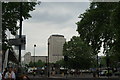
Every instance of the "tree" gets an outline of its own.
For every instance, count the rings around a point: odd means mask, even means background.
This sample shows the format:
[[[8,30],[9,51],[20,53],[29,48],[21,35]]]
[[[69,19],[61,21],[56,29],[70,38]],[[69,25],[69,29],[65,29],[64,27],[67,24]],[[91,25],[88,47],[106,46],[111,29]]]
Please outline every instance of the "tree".
[[[34,63],[34,62],[31,61],[29,64],[30,67],[35,67],[33,66],[37,67],[41,67],[45,66],[45,62],[44,62],[40,60],[38,60],[38,61]]]
[[[120,56],[119,49],[117,52],[116,49],[117,48],[113,47],[112,48],[109,53],[109,57],[108,55],[110,62],[109,60],[110,64],[110,67],[116,67],[117,65],[120,61]],[[118,47],[117,44],[116,46]]]
[[[86,10],[86,12],[80,15],[80,16],[78,17],[82,19],[80,21],[76,23],[78,27],[77,30],[79,33],[82,40],[84,41],[93,48],[95,54],[98,54],[102,45],[103,42],[104,51],[103,53],[107,56],[109,56],[109,52],[110,52],[112,48],[115,53],[113,53],[117,55],[118,52],[120,52],[120,49],[118,49],[120,46],[120,38],[119,40],[120,34],[120,25],[119,21],[120,17],[120,2],[116,3],[118,2],[110,3],[112,2],[92,2],[88,10]],[[120,56],[119,57],[120,59]]]
[[[102,56],[100,60],[100,65],[98,66],[102,67],[106,67],[106,57],[104,56]]]
[[[19,23],[20,17],[20,2],[3,2],[2,5],[2,38],[3,50],[6,50],[8,48],[6,31],[7,31],[7,30],[11,32],[12,35],[16,35],[17,33],[18,28],[19,30],[19,26],[17,24]],[[28,19],[32,16],[30,15],[29,12],[34,10],[35,8],[36,3],[34,2],[22,2],[22,6],[24,9],[22,11],[22,16],[23,20]]]
[[[96,2],[94,3],[95,2],[91,3],[90,8],[91,9],[88,9],[85,13],[80,15],[80,16],[78,17],[82,19],[78,22],[77,21],[77,26],[78,26],[77,30],[79,33],[81,38],[93,47],[94,51],[98,53],[98,52],[100,49],[102,42],[104,42],[104,49],[106,52],[109,46],[110,48],[110,46],[113,42],[111,41],[115,41],[115,37],[117,37],[113,34],[115,34],[114,30],[115,31],[113,27],[111,27],[111,13],[113,12],[114,8],[117,3],[100,3]]]
[[[112,27],[116,28],[115,29],[116,35],[115,33],[116,37],[116,40],[113,46],[112,47],[111,51],[112,55],[111,55],[114,60],[113,59],[114,63],[116,62],[120,62],[120,48],[119,50],[120,44],[120,21],[119,23],[120,19],[120,1],[116,6],[116,7],[113,13],[112,14],[112,18],[111,23],[112,21]]]
[[[45,66],[45,62],[44,62],[40,60],[37,60],[39,61],[35,63],[36,68],[37,67],[41,67]]]
[[[34,67],[34,62],[30,61],[29,65],[30,67]]]
[[[63,53],[64,56],[68,56],[68,61],[65,62],[65,64],[68,68],[77,69],[86,69],[91,67],[93,58],[91,57],[93,57],[93,53],[91,48],[87,44],[82,41],[80,37],[73,36],[72,39],[64,44]]]
[[[63,59],[62,59],[58,61],[56,61],[55,65],[59,65],[60,67],[64,67],[65,63]]]

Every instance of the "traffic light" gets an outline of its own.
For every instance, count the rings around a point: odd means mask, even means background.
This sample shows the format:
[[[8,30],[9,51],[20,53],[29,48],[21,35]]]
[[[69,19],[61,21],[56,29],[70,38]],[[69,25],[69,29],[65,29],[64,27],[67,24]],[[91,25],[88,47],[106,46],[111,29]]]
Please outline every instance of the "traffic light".
[[[68,56],[65,55],[64,57],[64,61],[68,61]]]

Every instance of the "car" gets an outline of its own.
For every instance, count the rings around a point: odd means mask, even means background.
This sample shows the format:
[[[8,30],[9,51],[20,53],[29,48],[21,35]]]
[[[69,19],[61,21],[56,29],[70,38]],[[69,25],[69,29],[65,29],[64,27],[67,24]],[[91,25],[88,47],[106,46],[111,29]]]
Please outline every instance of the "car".
[[[111,71],[110,69],[108,74],[108,70],[103,70],[99,72],[99,75],[102,76],[112,76],[112,72],[113,74],[112,69]]]
[[[105,76],[107,71],[108,70],[103,70],[99,72],[100,77],[101,76]]]
[[[28,68],[28,71],[26,71],[30,74],[33,73],[34,70],[37,70],[37,68]]]
[[[30,67],[27,72],[30,73],[34,72],[33,71],[32,67],[31,69]]]

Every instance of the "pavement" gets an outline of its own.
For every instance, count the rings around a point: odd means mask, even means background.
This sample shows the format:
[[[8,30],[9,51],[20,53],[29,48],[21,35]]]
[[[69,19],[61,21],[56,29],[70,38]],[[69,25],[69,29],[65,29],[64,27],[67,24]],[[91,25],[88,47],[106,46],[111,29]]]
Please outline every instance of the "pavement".
[[[92,78],[92,74],[83,74],[78,76],[74,75],[70,75],[62,76],[64,75],[59,75],[49,76],[51,77],[37,75],[36,76],[30,75],[29,76],[30,80],[120,80],[120,77],[116,76],[108,77],[110,78],[103,76],[94,78],[93,76]]]
[[[30,78],[30,80],[120,80],[120,78]]]

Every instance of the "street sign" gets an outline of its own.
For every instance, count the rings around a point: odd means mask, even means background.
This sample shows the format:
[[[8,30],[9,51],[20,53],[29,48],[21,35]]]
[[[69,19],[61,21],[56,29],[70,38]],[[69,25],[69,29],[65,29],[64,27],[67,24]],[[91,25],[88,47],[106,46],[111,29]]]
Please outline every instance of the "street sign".
[[[21,39],[20,38],[17,38],[13,39],[9,39],[9,42],[7,42],[11,45],[13,45],[17,46],[21,45]]]
[[[26,39],[26,35],[22,35],[21,42],[21,50],[25,50]],[[19,50],[19,46],[15,46],[15,49],[18,50]],[[14,36],[17,38],[19,38],[19,35],[16,35],[18,36]]]
[[[14,45],[16,50],[19,50],[19,45],[21,45],[21,50],[25,50],[26,38],[25,34],[24,36],[23,34],[21,38],[19,38],[19,35],[17,35],[17,37],[16,35],[14,39],[9,39],[9,42],[7,42],[11,45]]]

